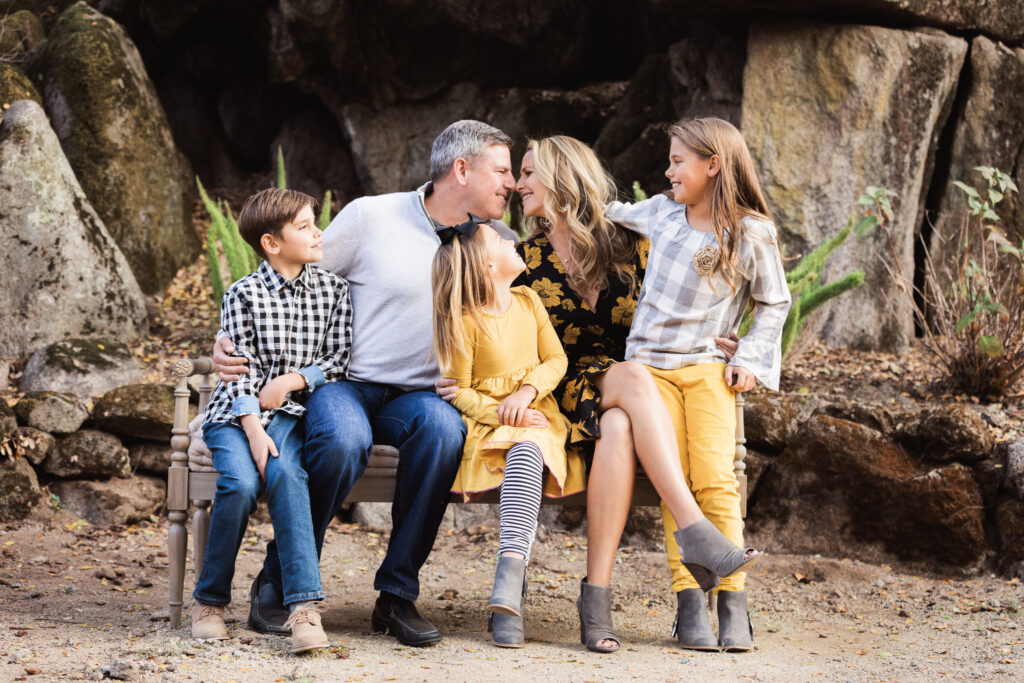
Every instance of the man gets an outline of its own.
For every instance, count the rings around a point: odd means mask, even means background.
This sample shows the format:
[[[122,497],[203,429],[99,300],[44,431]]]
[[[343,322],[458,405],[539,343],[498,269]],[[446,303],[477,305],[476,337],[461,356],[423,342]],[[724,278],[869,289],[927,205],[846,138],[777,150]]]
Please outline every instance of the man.
[[[326,528],[365,467],[374,443],[395,446],[400,454],[392,512],[393,526],[387,552],[373,583],[380,593],[370,619],[375,630],[391,633],[407,646],[427,646],[442,640],[439,631],[418,613],[419,571],[433,546],[462,454],[465,427],[457,411],[434,393],[434,384],[440,375],[436,360],[431,358],[431,262],[439,241],[436,229],[466,221],[470,213],[488,220],[503,236],[515,237],[500,220],[514,185],[510,156],[511,137],[480,121],[462,120],[449,125],[434,141],[430,163],[430,181],[415,191],[360,198],[347,205],[323,234],[324,259],[318,264],[349,281],[354,317],[349,379],[322,386],[308,399],[304,464],[309,474],[311,507],[318,553],[322,548]],[[256,631],[280,633],[287,614],[281,602],[281,570],[275,543],[270,542],[263,568],[252,587],[249,623]],[[216,368],[225,382],[237,378],[245,359],[233,358],[229,342],[222,337],[213,350]]]

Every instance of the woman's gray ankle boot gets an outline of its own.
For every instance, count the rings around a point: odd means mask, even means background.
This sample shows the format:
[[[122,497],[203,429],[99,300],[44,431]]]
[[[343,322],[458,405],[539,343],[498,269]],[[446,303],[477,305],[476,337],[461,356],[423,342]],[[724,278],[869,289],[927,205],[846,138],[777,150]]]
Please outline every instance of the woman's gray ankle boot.
[[[719,627],[718,645],[726,652],[741,652],[753,650],[753,631],[748,612],[746,591],[723,591],[717,593],[717,611]]]
[[[677,593],[678,609],[672,635],[677,636],[681,647],[685,649],[708,651],[719,651],[719,645],[712,632],[707,605],[706,595],[701,589],[685,589]]]
[[[525,577],[526,559],[501,555],[498,560],[492,592],[488,609],[495,613],[518,617],[522,617],[522,600],[525,593]]]

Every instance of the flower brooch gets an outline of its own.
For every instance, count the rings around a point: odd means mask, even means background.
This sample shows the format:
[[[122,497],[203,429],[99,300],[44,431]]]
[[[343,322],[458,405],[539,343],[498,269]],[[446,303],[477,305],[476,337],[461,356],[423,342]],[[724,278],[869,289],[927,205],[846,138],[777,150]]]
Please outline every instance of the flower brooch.
[[[718,247],[709,245],[703,247],[696,252],[693,257],[693,264],[698,274],[704,277],[709,276],[714,270],[719,261],[720,255]]]

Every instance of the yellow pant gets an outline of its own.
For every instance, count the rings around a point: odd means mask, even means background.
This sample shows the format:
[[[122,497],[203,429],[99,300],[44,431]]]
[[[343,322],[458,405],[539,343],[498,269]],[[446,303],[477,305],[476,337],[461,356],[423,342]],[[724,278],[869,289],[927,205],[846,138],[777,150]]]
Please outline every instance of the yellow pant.
[[[735,393],[724,381],[724,363],[694,365],[674,370],[664,370],[648,366],[671,415],[676,434],[683,473],[701,511],[730,541],[743,548],[743,523],[740,512],[740,497],[733,467],[736,425]],[[661,504],[669,567],[672,574],[672,591],[699,587],[697,583],[681,563],[679,550],[673,535],[677,528],[676,522],[666,507]],[[723,580],[717,590],[735,591],[744,590],[745,573],[739,572]]]

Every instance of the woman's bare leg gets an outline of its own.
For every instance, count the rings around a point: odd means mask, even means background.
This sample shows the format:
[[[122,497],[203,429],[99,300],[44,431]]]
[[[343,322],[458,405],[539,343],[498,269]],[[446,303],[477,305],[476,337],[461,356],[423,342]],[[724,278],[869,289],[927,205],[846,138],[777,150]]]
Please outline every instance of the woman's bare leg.
[[[629,420],[625,412],[617,408],[611,408],[603,413],[600,419],[601,438],[596,442],[593,460],[588,480],[587,503],[588,548],[587,553],[587,583],[606,587],[610,584],[615,555],[624,529],[630,506],[636,469],[632,434]],[[615,641],[603,640],[598,642],[598,647],[614,647]]]
[[[594,381],[601,393],[601,407],[607,409],[618,408],[626,413],[631,427],[635,452],[647,476],[676,521],[680,529],[704,517],[689,488],[682,472],[677,441],[671,418],[658,390],[653,377],[644,365],[633,361],[626,361],[616,364]]]

